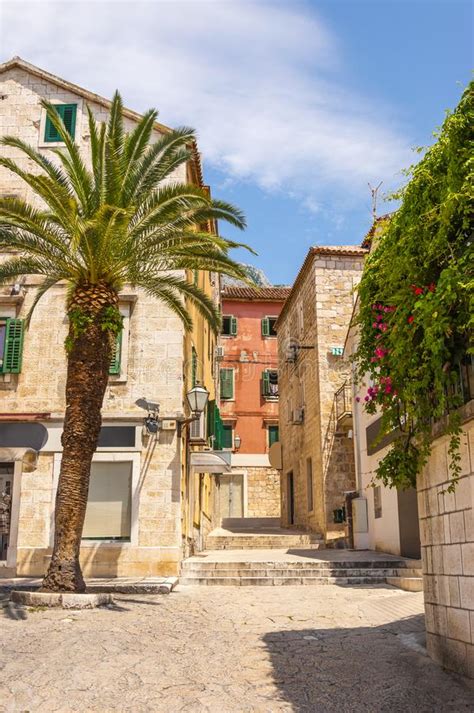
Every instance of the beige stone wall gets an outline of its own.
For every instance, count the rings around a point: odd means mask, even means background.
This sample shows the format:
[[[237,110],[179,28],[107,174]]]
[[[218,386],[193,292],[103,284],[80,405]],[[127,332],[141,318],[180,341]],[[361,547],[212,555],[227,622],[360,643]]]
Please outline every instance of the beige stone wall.
[[[418,480],[418,503],[420,519],[427,636],[427,648],[431,656],[443,666],[474,678],[474,402],[472,401],[463,409],[467,419],[463,428],[461,459],[462,473],[454,493],[447,493],[448,478],[447,437],[440,438],[435,441],[430,459]]]
[[[280,517],[280,474],[272,468],[260,467],[250,467],[246,469],[247,477],[247,517]]]
[[[360,278],[363,265],[363,256],[314,256],[279,323],[278,330],[279,355],[280,437],[283,447],[283,468],[281,478],[282,520],[284,525],[289,525],[288,498],[288,473],[293,471],[295,495],[295,525],[323,534],[332,527],[332,511],[334,503],[342,504],[342,491],[354,488],[354,471],[349,448],[341,447],[335,438],[336,426],[333,413],[335,392],[349,377],[349,364],[341,357],[331,355],[331,347],[343,347],[353,308],[353,288]],[[293,341],[301,346],[295,364],[285,362],[288,346]],[[313,509],[309,510],[307,467],[308,458],[312,463]],[[292,423],[292,410],[304,406],[304,421],[300,426]]]

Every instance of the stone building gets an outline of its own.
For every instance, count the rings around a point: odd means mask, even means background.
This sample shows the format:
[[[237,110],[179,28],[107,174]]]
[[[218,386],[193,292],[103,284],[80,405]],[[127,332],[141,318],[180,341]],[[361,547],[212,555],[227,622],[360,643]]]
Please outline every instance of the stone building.
[[[283,287],[266,287],[256,288],[237,286],[228,286],[222,292],[223,329],[219,339],[220,359],[220,392],[224,439],[223,447],[232,451],[232,474],[220,477],[220,517],[280,517],[280,474],[270,466],[268,453],[271,446],[279,440],[279,396],[277,338],[274,326],[290,289]]]
[[[229,468],[218,455],[201,450],[208,448],[209,432],[199,424],[182,424],[189,412],[184,395],[198,378],[210,392],[210,407],[215,403],[214,339],[203,319],[195,314],[194,331],[187,336],[179,319],[163,304],[139,290],[126,286],[120,295],[120,309],[125,321],[103,406],[103,429],[93,462],[81,557],[85,576],[144,575],[177,574],[182,556],[199,547],[204,533],[213,526],[214,481],[209,472],[222,472]],[[0,341],[3,351],[0,372],[0,493],[11,492],[10,532],[2,535],[1,561],[20,575],[42,575],[51,555],[54,532],[54,504],[61,460],[61,435],[65,406],[66,355],[63,347],[68,328],[65,313],[65,285],[60,283],[46,293],[37,306],[27,331],[23,321],[34,299],[36,277],[28,277],[22,284],[0,287]],[[105,120],[110,104],[107,100],[29,64],[17,57],[0,66],[0,134],[17,136],[40,149],[47,156],[52,156],[51,148],[61,145],[47,132],[51,130],[40,102],[43,97],[56,104],[87,163],[89,159],[89,140],[86,105],[90,107],[97,120]],[[4,168],[0,169],[0,195],[19,195],[32,201],[33,195],[22,182]],[[134,403],[143,398],[159,404],[159,434],[149,436],[144,429],[145,412]],[[195,150],[192,160],[175,172],[173,180],[203,185],[199,156]],[[196,280],[217,301],[220,286],[216,274],[198,273],[187,278]],[[15,149],[3,147],[1,154],[20,161],[31,171],[28,160]],[[125,131],[133,128],[141,116],[125,109]],[[14,339],[18,348],[16,363],[8,359],[8,346]],[[155,138],[170,130],[157,123],[154,129]]]
[[[349,431],[345,425],[345,412],[336,410],[341,397],[344,403],[350,371],[348,363],[343,358],[343,346],[353,309],[353,290],[360,278],[366,249],[354,246],[323,246],[310,249],[276,324],[279,358],[280,434],[282,450],[281,492],[283,525],[304,528],[330,538],[345,534],[340,511],[344,503],[345,492],[355,489],[355,478],[353,449]]]

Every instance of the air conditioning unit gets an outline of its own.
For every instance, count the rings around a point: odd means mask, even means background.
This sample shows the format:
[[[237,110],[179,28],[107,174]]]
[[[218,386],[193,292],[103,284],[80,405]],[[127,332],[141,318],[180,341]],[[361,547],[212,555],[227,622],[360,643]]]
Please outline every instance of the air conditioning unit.
[[[202,442],[206,440],[206,424],[205,413],[203,412],[198,419],[192,421],[189,425],[189,437],[190,441],[197,441]]]
[[[225,347],[221,345],[217,345],[215,348],[215,356],[216,360],[221,360],[224,358],[225,352]]]
[[[304,420],[304,408],[298,408],[293,410],[293,415],[292,420],[293,424],[302,424]]]

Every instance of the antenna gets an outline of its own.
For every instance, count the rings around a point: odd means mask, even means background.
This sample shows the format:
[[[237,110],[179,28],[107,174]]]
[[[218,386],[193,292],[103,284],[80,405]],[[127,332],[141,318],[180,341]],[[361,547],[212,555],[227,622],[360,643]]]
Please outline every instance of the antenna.
[[[382,181],[374,188],[372,187],[370,183],[368,183],[372,198],[372,214],[374,223],[377,217],[377,204],[378,192],[383,183],[383,181]]]

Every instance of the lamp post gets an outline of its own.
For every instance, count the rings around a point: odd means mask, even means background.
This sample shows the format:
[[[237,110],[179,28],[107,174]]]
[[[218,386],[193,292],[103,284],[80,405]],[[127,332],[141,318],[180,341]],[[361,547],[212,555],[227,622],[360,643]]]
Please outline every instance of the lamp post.
[[[234,448],[236,451],[239,450],[239,449],[241,445],[241,438],[237,433],[234,437]]]
[[[192,420],[198,419],[206,407],[209,397],[209,391],[205,387],[198,383],[187,393],[186,396],[190,410],[193,414]]]

